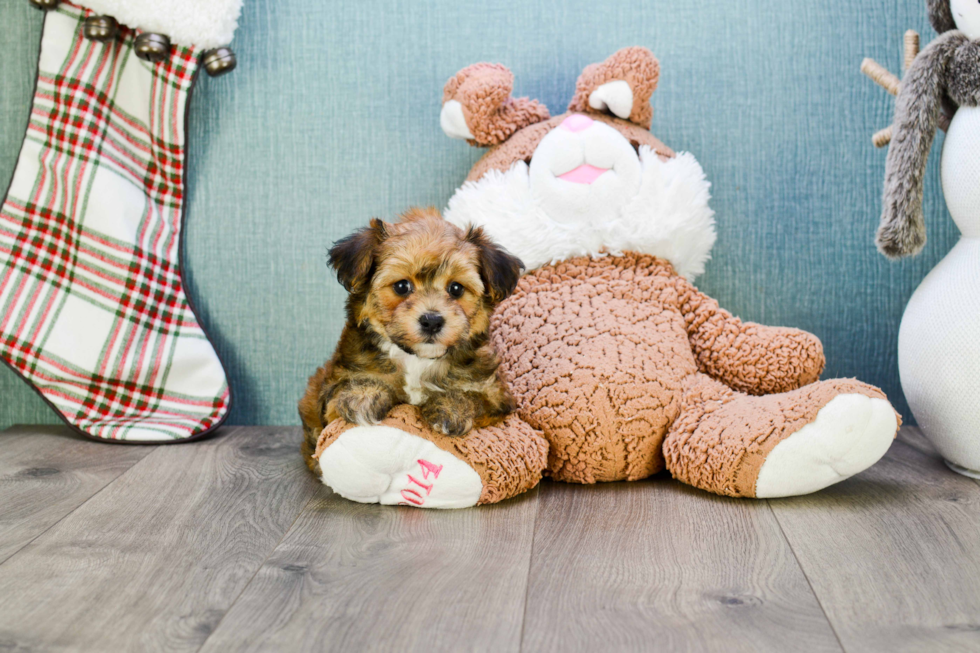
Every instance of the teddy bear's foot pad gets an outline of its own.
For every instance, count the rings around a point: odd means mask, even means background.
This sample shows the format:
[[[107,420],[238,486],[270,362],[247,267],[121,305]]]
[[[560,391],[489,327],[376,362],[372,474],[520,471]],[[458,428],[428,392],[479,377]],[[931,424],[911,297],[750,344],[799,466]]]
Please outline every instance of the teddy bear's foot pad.
[[[843,394],[834,398],[821,409],[814,420],[776,445],[768,455],[759,472],[756,484],[756,497],[761,498],[774,498],[809,494],[841,481],[870,467],[884,456],[892,442],[898,427],[896,414],[888,401],[860,394]]]
[[[478,473],[459,458],[422,438],[390,426],[358,426],[345,431],[321,455],[319,459],[323,482],[343,497],[358,502],[433,508],[463,508],[476,505],[483,491],[483,483]]]

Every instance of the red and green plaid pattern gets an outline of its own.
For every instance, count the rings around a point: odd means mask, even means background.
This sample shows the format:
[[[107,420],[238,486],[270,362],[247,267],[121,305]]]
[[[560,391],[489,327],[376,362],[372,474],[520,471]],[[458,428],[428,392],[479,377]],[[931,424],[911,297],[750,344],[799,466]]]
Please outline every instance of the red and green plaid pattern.
[[[119,39],[103,44],[82,37],[82,21],[92,12],[64,3],[46,14],[37,86],[28,130],[8,196],[0,211],[0,358],[31,383],[68,423],[92,437],[133,441],[181,440],[202,434],[218,425],[227,415],[230,397],[224,370],[187,301],[178,260],[184,196],[185,110],[201,54],[194,48],[174,47],[168,60],[151,65],[133,55],[133,32],[125,29]]]

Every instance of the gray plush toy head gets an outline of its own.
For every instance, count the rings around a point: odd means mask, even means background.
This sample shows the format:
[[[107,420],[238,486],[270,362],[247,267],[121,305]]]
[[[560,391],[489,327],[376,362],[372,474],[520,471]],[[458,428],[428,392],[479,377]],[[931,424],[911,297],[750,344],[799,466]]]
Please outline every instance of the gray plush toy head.
[[[956,27],[950,6],[950,0],[928,0],[928,8],[930,21],[937,32],[941,34],[957,29]]]

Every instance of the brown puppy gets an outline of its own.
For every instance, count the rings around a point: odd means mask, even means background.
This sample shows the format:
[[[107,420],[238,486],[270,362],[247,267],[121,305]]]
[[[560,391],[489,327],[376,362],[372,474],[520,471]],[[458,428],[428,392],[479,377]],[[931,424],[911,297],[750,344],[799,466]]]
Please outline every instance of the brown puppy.
[[[461,229],[444,221],[436,209],[411,209],[394,225],[374,218],[369,226],[336,243],[330,252],[330,263],[348,292],[347,321],[334,356],[311,377],[298,409],[304,425],[303,453],[311,470],[318,471],[312,455],[322,429],[335,418],[362,425],[379,423],[397,403],[419,405],[422,416],[435,430],[448,435],[463,435],[472,428],[496,424],[514,410],[514,400],[497,373],[498,360],[488,341],[489,318],[495,306],[514,291],[524,265],[495,244],[479,228]]]

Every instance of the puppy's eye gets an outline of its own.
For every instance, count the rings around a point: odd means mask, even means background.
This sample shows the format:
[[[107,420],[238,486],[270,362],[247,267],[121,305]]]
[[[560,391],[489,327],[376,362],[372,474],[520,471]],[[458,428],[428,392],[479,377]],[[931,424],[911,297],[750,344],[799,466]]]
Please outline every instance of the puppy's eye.
[[[465,293],[465,289],[460,283],[456,282],[451,282],[448,287],[447,290],[451,297],[457,299],[461,297]]]
[[[412,292],[413,288],[411,282],[407,280],[401,280],[393,283],[393,289],[396,294],[400,296],[407,296]]]

